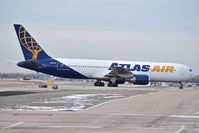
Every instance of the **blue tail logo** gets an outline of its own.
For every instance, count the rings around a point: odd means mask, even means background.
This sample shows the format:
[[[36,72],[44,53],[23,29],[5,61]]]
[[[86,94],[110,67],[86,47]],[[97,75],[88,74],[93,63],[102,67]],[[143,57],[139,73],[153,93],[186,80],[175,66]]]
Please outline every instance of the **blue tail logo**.
[[[20,43],[24,56],[26,60],[39,60],[46,59],[50,58],[43,50],[39,45],[34,39],[27,31],[22,25],[19,25],[15,24],[14,26]]]
[[[37,60],[37,59],[39,52],[43,51],[42,50],[41,48],[34,39],[33,37],[26,33],[28,32],[23,28],[25,27],[20,26],[19,29],[18,36],[21,43],[24,47],[32,53],[32,58],[33,60]]]

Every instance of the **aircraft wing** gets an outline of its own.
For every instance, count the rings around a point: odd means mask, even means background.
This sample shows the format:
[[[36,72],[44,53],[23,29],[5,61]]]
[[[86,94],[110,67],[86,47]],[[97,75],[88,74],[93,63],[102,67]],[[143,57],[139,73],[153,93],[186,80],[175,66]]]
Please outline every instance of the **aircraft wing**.
[[[123,79],[129,78],[133,78],[134,77],[133,73],[126,69],[122,67],[118,67],[120,66],[116,67],[113,67],[111,71],[112,72],[110,72],[104,76],[106,77],[113,78],[113,77],[118,78],[125,78]]]

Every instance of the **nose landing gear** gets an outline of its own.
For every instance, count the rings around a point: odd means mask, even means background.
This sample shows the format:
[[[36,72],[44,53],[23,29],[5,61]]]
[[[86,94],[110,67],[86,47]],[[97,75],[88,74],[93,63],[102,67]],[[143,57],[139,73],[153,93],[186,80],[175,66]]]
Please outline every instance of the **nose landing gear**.
[[[180,82],[179,89],[182,90],[183,90],[183,86],[184,87],[182,82]]]

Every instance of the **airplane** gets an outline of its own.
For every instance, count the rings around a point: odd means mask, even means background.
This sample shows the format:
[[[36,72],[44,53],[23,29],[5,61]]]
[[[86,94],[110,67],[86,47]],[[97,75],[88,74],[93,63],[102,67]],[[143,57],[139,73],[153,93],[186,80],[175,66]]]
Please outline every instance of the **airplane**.
[[[170,63],[148,62],[128,61],[108,60],[80,59],[58,58],[53,58],[47,54],[29,33],[21,24],[14,24],[14,26],[25,60],[17,63],[18,66],[24,68],[51,75],[64,78],[83,79],[95,79],[96,81],[93,86],[105,86],[104,82],[108,82],[107,87],[118,87],[118,84],[124,84],[125,82],[129,82],[138,85],[148,85],[151,81],[158,82],[179,82],[179,89],[183,89],[183,82],[191,79],[196,76],[192,69],[186,65],[175,63]]]

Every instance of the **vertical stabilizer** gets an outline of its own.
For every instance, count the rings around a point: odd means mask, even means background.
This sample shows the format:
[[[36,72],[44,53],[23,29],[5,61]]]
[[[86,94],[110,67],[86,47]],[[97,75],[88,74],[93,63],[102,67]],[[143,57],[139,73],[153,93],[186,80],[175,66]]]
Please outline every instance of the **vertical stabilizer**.
[[[14,24],[14,28],[15,28],[18,39],[24,55],[25,60],[42,60],[52,58],[45,53],[45,52],[40,46],[28,32],[22,25],[18,24]]]

